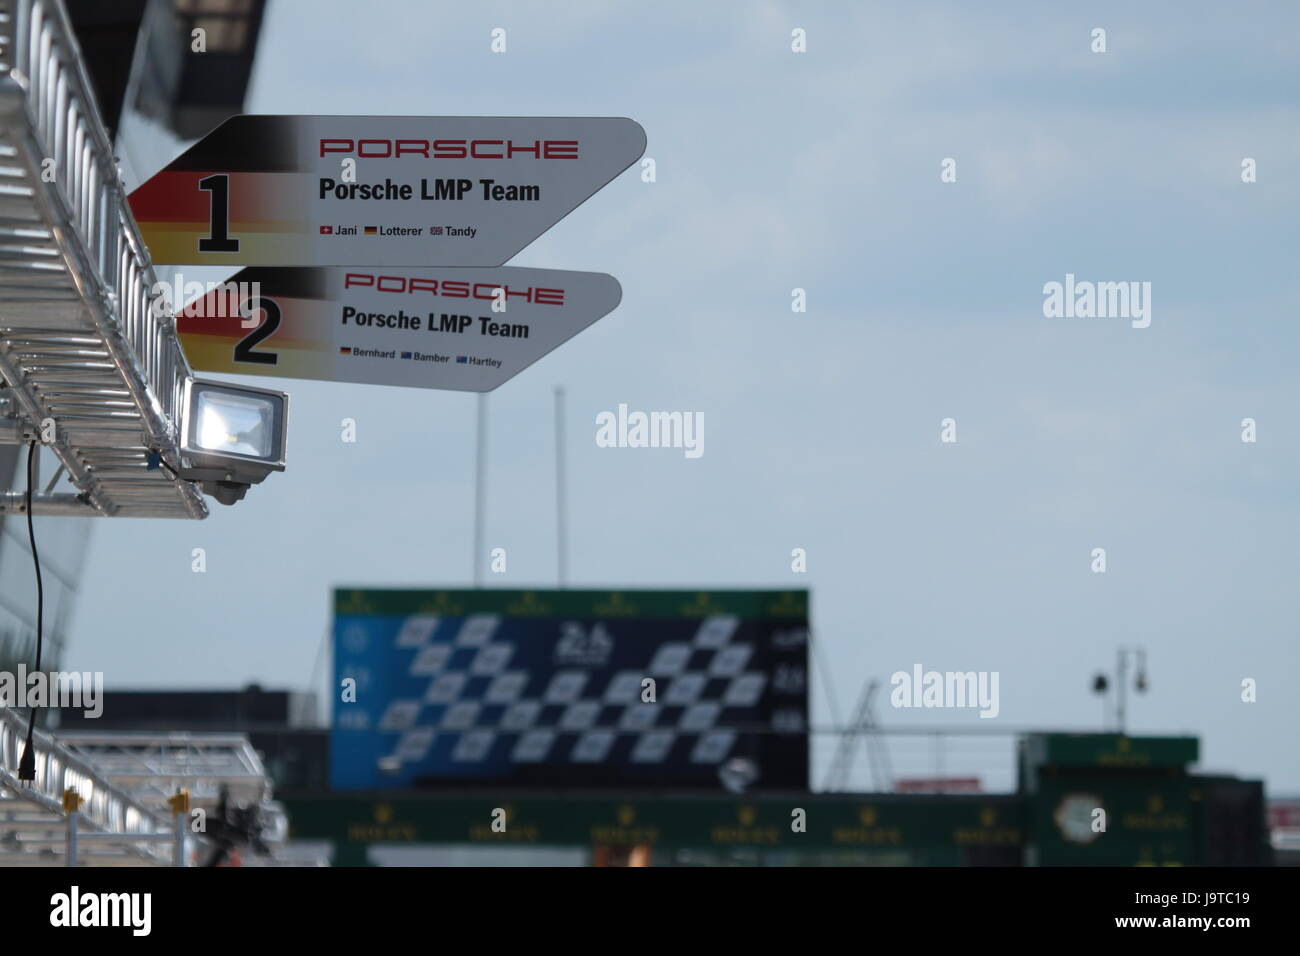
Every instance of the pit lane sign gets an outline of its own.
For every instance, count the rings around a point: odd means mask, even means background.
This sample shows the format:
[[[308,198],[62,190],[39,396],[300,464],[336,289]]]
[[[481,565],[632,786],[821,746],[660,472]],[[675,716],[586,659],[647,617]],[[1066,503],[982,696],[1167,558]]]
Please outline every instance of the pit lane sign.
[[[457,269],[248,268],[193,301],[175,315],[185,355],[196,370],[357,383],[471,391],[491,391],[614,309],[622,299],[620,283],[607,274],[506,267]]]
[[[623,118],[293,116],[245,115],[229,119],[133,192],[129,200],[154,262],[164,264],[291,266],[497,266],[504,263],[636,161],[644,151],[647,138],[639,123]]]

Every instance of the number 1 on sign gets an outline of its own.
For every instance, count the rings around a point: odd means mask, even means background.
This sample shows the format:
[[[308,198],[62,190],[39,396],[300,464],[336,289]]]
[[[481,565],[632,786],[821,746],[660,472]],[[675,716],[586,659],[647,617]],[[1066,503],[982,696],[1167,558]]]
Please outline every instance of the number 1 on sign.
[[[229,178],[227,174],[214,174],[199,181],[198,185],[201,190],[210,192],[210,235],[199,239],[198,246],[200,252],[238,252],[240,245],[239,240],[230,238],[228,234],[229,214]]]

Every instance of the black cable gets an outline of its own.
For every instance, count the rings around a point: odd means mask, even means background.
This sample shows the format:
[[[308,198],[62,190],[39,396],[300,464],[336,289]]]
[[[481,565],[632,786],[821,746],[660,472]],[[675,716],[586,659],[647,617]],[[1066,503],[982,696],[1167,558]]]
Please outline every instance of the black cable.
[[[40,671],[42,666],[43,644],[43,586],[40,563],[34,534],[33,515],[33,486],[35,482],[34,468],[37,443],[34,439],[29,444],[27,469],[26,507],[29,542],[34,563],[37,587],[37,615],[36,672]],[[33,742],[36,707],[31,707],[28,728],[24,749],[19,762],[18,777],[20,781],[31,782],[35,781],[35,758]]]

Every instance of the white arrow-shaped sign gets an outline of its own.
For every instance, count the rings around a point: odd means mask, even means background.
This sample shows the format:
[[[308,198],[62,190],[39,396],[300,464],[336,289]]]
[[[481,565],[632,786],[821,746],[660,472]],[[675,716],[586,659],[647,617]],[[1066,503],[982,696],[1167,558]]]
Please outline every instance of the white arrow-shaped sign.
[[[639,124],[626,118],[292,116],[243,115],[231,118],[138,188],[129,198],[154,262],[171,264],[295,266],[348,265],[401,266],[500,266],[636,161],[644,151],[647,137]]]
[[[619,283],[607,274],[520,268],[386,269],[350,268],[248,268],[191,301],[177,316],[177,326],[187,358],[196,370],[358,383],[472,391],[491,391],[614,309],[622,298]]]

